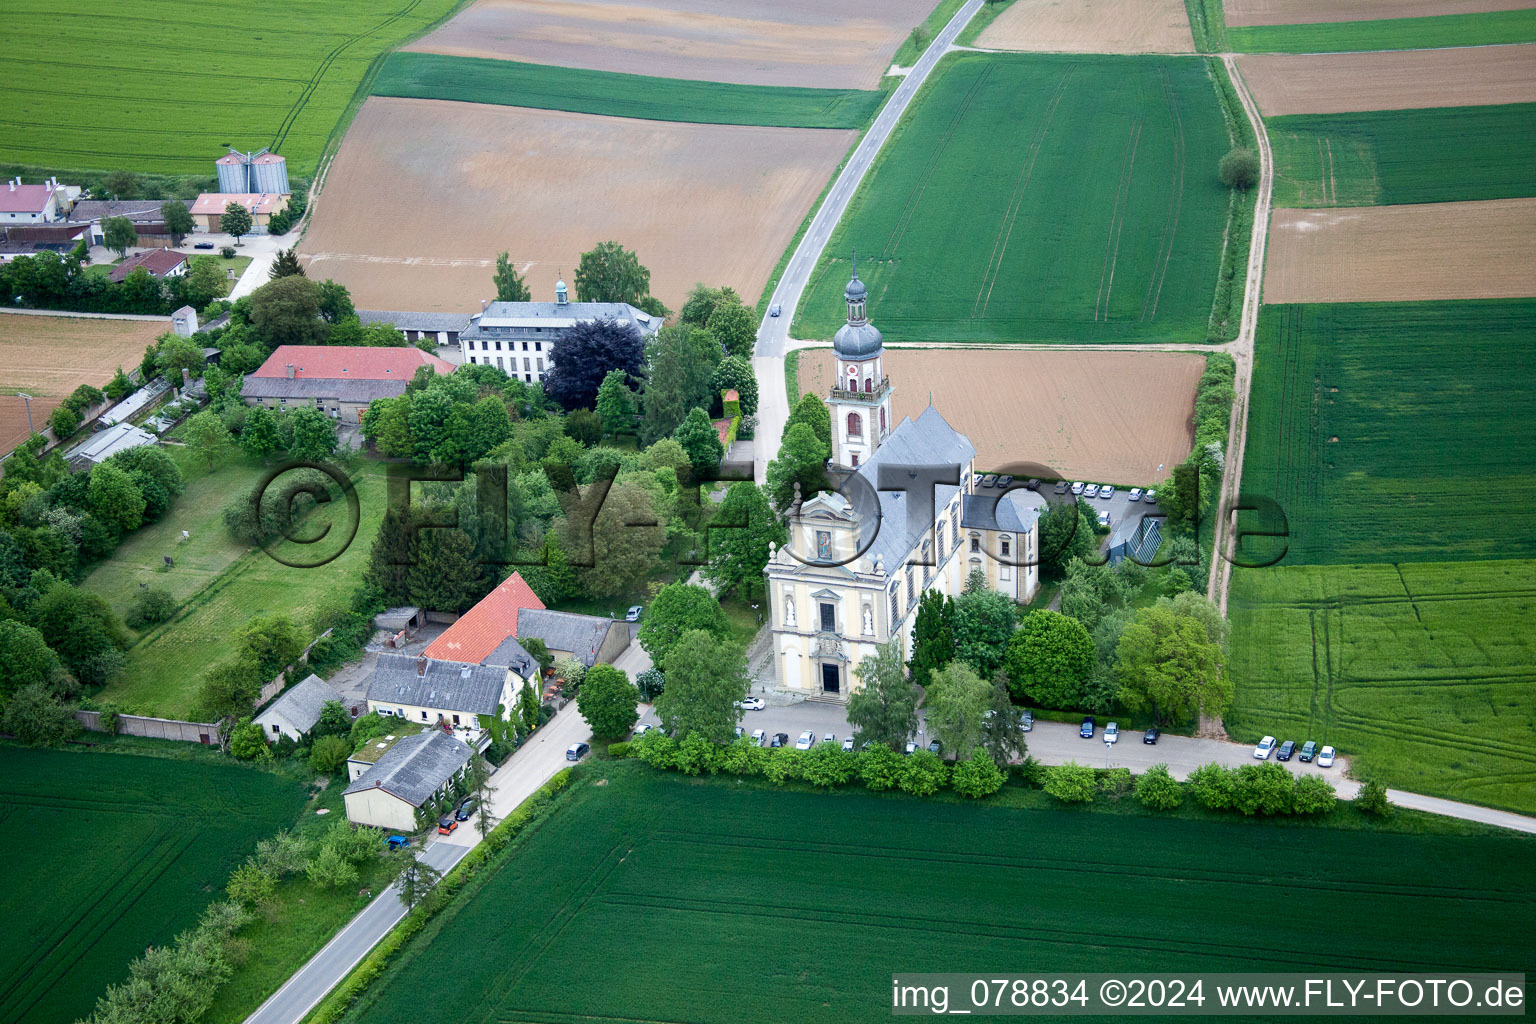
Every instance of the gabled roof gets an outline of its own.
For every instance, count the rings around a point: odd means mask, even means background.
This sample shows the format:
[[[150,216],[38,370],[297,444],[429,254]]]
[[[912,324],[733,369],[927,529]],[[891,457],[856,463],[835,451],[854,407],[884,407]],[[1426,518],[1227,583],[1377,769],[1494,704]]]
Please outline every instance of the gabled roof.
[[[7,183],[0,187],[0,213],[25,213],[40,214],[48,207],[55,189],[47,184],[17,185]]]
[[[544,641],[548,649],[569,651],[589,668],[595,663],[599,649],[614,623],[612,619],[576,613],[545,610],[526,610],[518,618],[517,639],[537,638]]]
[[[424,651],[426,657],[478,664],[483,663],[508,637],[519,637],[519,615],[524,610],[545,608],[542,602],[515,570],[511,575],[455,622]]]
[[[968,493],[963,500],[961,524],[963,528],[1002,532],[1022,533],[1031,529],[1039,517],[1041,507],[1046,502],[1042,496],[1021,487],[1016,487],[1000,495],[993,493]]]
[[[975,457],[975,450],[968,438],[954,429],[934,407],[930,406],[915,421],[907,417],[887,436],[870,459],[856,471],[878,495],[880,516],[877,524],[871,510],[861,509],[861,545],[869,542],[870,533],[878,530],[865,553],[867,558],[881,560],[887,573],[895,575],[935,524],[908,515],[909,495],[901,490],[879,491],[879,466],[928,466],[959,465],[963,469]],[[933,487],[935,512],[947,505],[959,489],[956,485],[940,484]]]
[[[334,399],[341,402],[366,405],[376,399],[397,397],[405,393],[409,381],[372,380],[260,378],[247,375],[242,386],[241,394],[243,398],[290,399]]]
[[[656,333],[663,324],[662,318],[654,317],[627,303],[587,302],[499,302],[491,302],[481,313],[471,316],[466,337],[492,337],[489,333],[481,334],[482,329],[507,328],[522,328],[567,329],[581,322],[607,319],[630,324],[647,335]]]
[[[349,785],[343,795],[348,795],[376,788],[384,790],[418,808],[471,759],[472,751],[468,745],[441,730],[431,729],[399,740],[382,755],[374,766]]]
[[[162,209],[164,201],[160,200],[80,200],[74,204],[67,218],[70,222],[88,222],[113,217],[125,217],[136,222],[146,221],[157,222],[163,220]],[[190,203],[182,202],[190,208]]]
[[[154,278],[163,278],[188,261],[188,255],[168,248],[163,248],[134,254],[128,257],[115,267],[109,275],[109,280],[116,282],[122,281],[135,269],[142,267]]]
[[[385,704],[406,704],[424,708],[478,715],[496,713],[506,676],[504,667],[475,665],[396,653],[381,653],[368,684],[368,699]]]
[[[206,193],[198,195],[191,208],[193,215],[222,215],[227,205],[232,202],[241,204],[254,215],[261,215],[273,213],[284,205],[286,196],[278,193]]]
[[[420,366],[432,366],[439,374],[453,373],[455,365],[414,347],[332,346],[283,345],[278,347],[256,372],[247,377],[288,379],[287,365],[294,365],[294,379],[397,380],[408,384]]]
[[[467,314],[412,311],[359,310],[355,312],[362,324],[380,322],[387,323],[402,331],[407,330],[442,332],[462,332],[471,321]]]
[[[330,701],[342,700],[340,693],[319,677],[312,674],[285,691],[262,713],[262,717],[273,714],[280,714],[299,731],[307,732],[317,723],[325,704]]]

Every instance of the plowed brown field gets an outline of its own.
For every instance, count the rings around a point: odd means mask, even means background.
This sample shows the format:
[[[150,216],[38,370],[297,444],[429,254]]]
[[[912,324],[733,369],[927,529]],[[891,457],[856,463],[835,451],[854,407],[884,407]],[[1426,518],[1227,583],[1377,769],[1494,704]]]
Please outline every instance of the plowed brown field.
[[[975,44],[980,47],[1036,52],[1165,53],[1186,53],[1195,50],[1183,0],[1016,0],[980,34]]]
[[[1312,210],[1275,209],[1269,233],[1263,299],[1269,303],[1353,301],[1399,301],[1536,296],[1536,198],[1506,200]]]
[[[1244,55],[1237,58],[1238,67],[1265,116],[1536,102],[1536,44],[1526,44],[1411,51],[1365,53]]]
[[[1134,486],[1155,482],[1159,464],[1172,467],[1191,452],[1194,391],[1206,363],[1201,354],[1066,350],[886,349],[883,368],[895,386],[894,420],[920,415],[930,401],[955,428],[968,436],[976,449],[978,470],[999,470],[1011,464],[1031,462],[1048,465],[1066,477],[1113,482]],[[798,390],[821,395],[830,387],[831,349],[806,349],[798,357]]]
[[[875,87],[899,45],[930,11],[936,0],[741,0],[725,5],[716,0],[660,0],[646,4],[591,0],[481,0],[407,49],[665,77],[750,84],[865,89]]]
[[[1225,22],[1230,26],[1357,21],[1462,14],[1521,9],[1532,6],[1531,0],[1224,0]]]
[[[784,249],[855,137],[854,132],[687,124],[451,102],[373,97],[364,104],[335,159],[301,249],[315,276],[345,283],[359,308],[468,312],[494,293],[490,277],[496,254],[508,250],[537,298],[551,298],[558,273],[571,276],[581,253],[610,238],[634,250],[651,273],[652,293],[676,309],[695,282],[729,285],[754,302]]]

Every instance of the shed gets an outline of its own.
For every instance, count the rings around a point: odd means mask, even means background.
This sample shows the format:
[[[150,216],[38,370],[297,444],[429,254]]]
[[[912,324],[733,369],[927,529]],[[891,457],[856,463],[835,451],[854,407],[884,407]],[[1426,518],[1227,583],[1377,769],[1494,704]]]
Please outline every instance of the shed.
[[[271,740],[284,735],[298,742],[315,727],[326,702],[343,700],[341,694],[318,676],[312,674],[285,690],[264,710],[255,717],[255,722],[262,726],[263,733]]]

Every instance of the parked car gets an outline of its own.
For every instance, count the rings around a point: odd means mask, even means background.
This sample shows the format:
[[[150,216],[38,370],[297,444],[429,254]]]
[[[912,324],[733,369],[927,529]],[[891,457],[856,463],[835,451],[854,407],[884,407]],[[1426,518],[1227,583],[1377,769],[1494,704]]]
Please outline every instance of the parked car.
[[[458,821],[451,815],[445,815],[439,819],[437,832],[440,834],[449,835],[458,827]]]
[[[769,317],[780,317],[782,310],[781,304],[777,303],[773,303],[769,309]]]
[[[1033,491],[1037,491],[1040,485],[1041,481],[1039,478],[1031,478],[1025,484],[1026,488]]]
[[[801,733],[796,742],[795,749],[800,750],[808,750],[815,745],[816,739],[814,732],[810,730],[806,730]]]
[[[590,745],[584,742],[579,742],[569,747],[566,753],[566,759],[569,761],[578,761],[590,751]]]
[[[1292,757],[1295,751],[1296,743],[1291,740],[1286,740],[1280,746],[1277,755],[1277,760],[1282,762],[1289,761]]]
[[[201,242],[195,243],[193,247],[199,250],[213,250],[216,246],[211,242],[205,241]]]
[[[1118,723],[1113,721],[1107,724],[1104,735],[1104,739],[1107,744],[1115,744],[1118,740]]]
[[[979,488],[983,486],[984,474],[980,473],[973,473],[973,488]]]
[[[841,749],[846,752],[853,752],[855,743],[853,736],[848,736],[843,741],[841,745]]]
[[[647,723],[636,726],[632,733],[632,738],[637,738],[651,731],[655,727]]]
[[[1090,499],[1097,497],[1099,488],[1097,484],[1087,484],[1082,492],[1082,496]]]
[[[1000,488],[1007,488],[1012,486],[1015,478],[1009,474],[998,475],[996,486]]]
[[[1032,731],[1034,720],[1034,716],[1032,710],[1026,709],[1020,712],[1020,728],[1022,732],[1028,732]]]
[[[626,622],[638,622],[642,616],[643,610],[643,606],[638,605],[630,607],[627,611],[626,616]]]
[[[390,835],[387,840],[387,846],[390,851],[396,851],[410,846],[410,838],[400,835]]]
[[[1134,503],[1141,501],[1143,494],[1142,490],[1139,488],[1132,488],[1128,494],[1128,501]]]
[[[1143,494],[1143,500],[1147,503],[1152,504],[1156,504],[1156,490],[1150,489]]]
[[[738,725],[734,728],[734,738],[739,739],[744,735],[744,730],[742,726]]]
[[[827,732],[822,738],[822,743],[834,744],[837,742],[837,738],[835,734],[831,732]]]
[[[1075,495],[1082,495],[1086,485],[1082,482],[1074,482],[1071,486],[1071,493]]]
[[[789,735],[781,732],[773,735],[770,745],[773,748],[779,748],[788,746],[790,739]]]
[[[1106,509],[1098,511],[1097,518],[1098,525],[1105,527],[1111,526],[1111,517],[1109,511]]]
[[[1087,716],[1083,720],[1080,726],[1080,737],[1085,738],[1093,738],[1096,726],[1095,719],[1091,716]]]
[[[1309,763],[1313,761],[1316,753],[1316,745],[1315,741],[1307,740],[1301,748],[1299,755],[1299,760],[1304,763]]]
[[[1143,743],[1149,745],[1156,745],[1160,736],[1160,729],[1155,726],[1151,726],[1146,731],[1143,738]]]
[[[1053,493],[1057,495],[1065,494],[1067,491],[1069,486],[1066,481],[1058,481],[1053,488]]]
[[[938,755],[942,755],[942,747],[940,741],[936,739],[932,739],[927,746],[928,751]]]
[[[1275,738],[1271,736],[1265,736],[1254,749],[1253,754],[1253,758],[1264,760],[1268,759],[1275,746]]]
[[[454,816],[457,821],[467,821],[473,814],[478,807],[479,801],[473,797],[469,797],[460,803],[456,811]]]
[[[1115,493],[1115,489],[1114,485],[1104,485],[1100,488],[1099,495],[1100,499],[1108,499],[1113,497]]]
[[[985,474],[980,485],[984,488],[990,488],[996,485],[997,481],[997,476],[994,474]]]
[[[742,701],[736,703],[736,707],[749,711],[763,711],[766,707],[766,703],[763,698],[755,697],[749,697]]]
[[[914,753],[917,748],[915,741],[909,740],[904,744],[903,755],[910,755]]]
[[[765,743],[766,733],[764,729],[756,729],[751,734],[751,739],[754,745],[761,746]]]
[[[1316,760],[1317,766],[1326,768],[1333,766],[1335,758],[1335,749],[1331,746],[1326,745],[1321,748]]]

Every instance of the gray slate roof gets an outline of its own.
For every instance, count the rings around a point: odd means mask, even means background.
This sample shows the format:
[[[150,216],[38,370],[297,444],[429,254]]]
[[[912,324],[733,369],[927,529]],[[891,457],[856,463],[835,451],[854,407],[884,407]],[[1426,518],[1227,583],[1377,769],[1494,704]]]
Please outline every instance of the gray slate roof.
[[[472,755],[471,748],[460,740],[437,729],[431,729],[402,738],[382,756],[376,764],[346,788],[344,796],[378,787],[387,791],[416,807],[420,806],[456,772],[466,764]]]
[[[495,714],[505,679],[505,667],[473,665],[429,659],[398,653],[380,653],[374,672],[369,676],[368,699],[385,703],[394,703],[475,714]],[[425,661],[424,674],[418,674],[419,661]]]
[[[536,677],[538,669],[538,661],[522,647],[515,638],[508,637],[483,660],[482,664],[509,668],[525,679]],[[519,617],[529,614],[530,610],[519,610]]]
[[[626,303],[574,302],[491,302],[482,313],[471,316],[461,336],[465,339],[492,338],[498,336],[483,329],[496,327],[523,328],[542,327],[547,330],[568,328],[579,322],[606,319],[632,324],[645,335],[655,334],[662,325],[662,320]]]
[[[570,651],[588,667],[594,665],[599,648],[613,623],[611,619],[582,614],[541,609],[521,609],[518,614],[517,627],[517,639],[540,638],[550,650]]]
[[[110,217],[126,217],[135,222],[157,222],[162,220],[161,208],[164,200],[81,200],[75,204],[67,218],[67,222],[89,222]],[[183,201],[190,210],[191,202]]]
[[[934,524],[908,515],[909,498],[903,491],[879,491],[879,466],[960,465],[962,469],[975,457],[975,449],[967,438],[954,429],[934,407],[930,406],[915,420],[904,418],[880,445],[872,457],[856,471],[878,495],[880,516],[878,524],[868,508],[857,507],[861,517],[861,547],[872,531],[879,530],[866,553],[866,557],[882,559],[886,573],[896,573]],[[959,490],[958,486],[942,484],[934,487],[934,512],[944,508]],[[856,496],[869,493],[860,488],[851,492]]]
[[[455,332],[464,330],[470,322],[468,314],[407,311],[360,310],[355,311],[363,325],[378,322],[388,323],[400,330],[411,330],[437,332]]]
[[[262,714],[280,713],[301,732],[307,732],[317,723],[324,705],[329,701],[341,701],[341,694],[319,677],[312,674],[282,693]]]
[[[405,393],[409,380],[373,380],[357,379],[264,377],[246,376],[241,393],[243,398],[294,399],[335,399],[341,402],[367,404],[375,399],[397,397]]]
[[[1001,494],[984,492],[965,495],[963,500],[961,526],[968,529],[1021,533],[1030,530],[1038,519],[1044,499],[1035,493],[1022,488],[1016,488]]]

